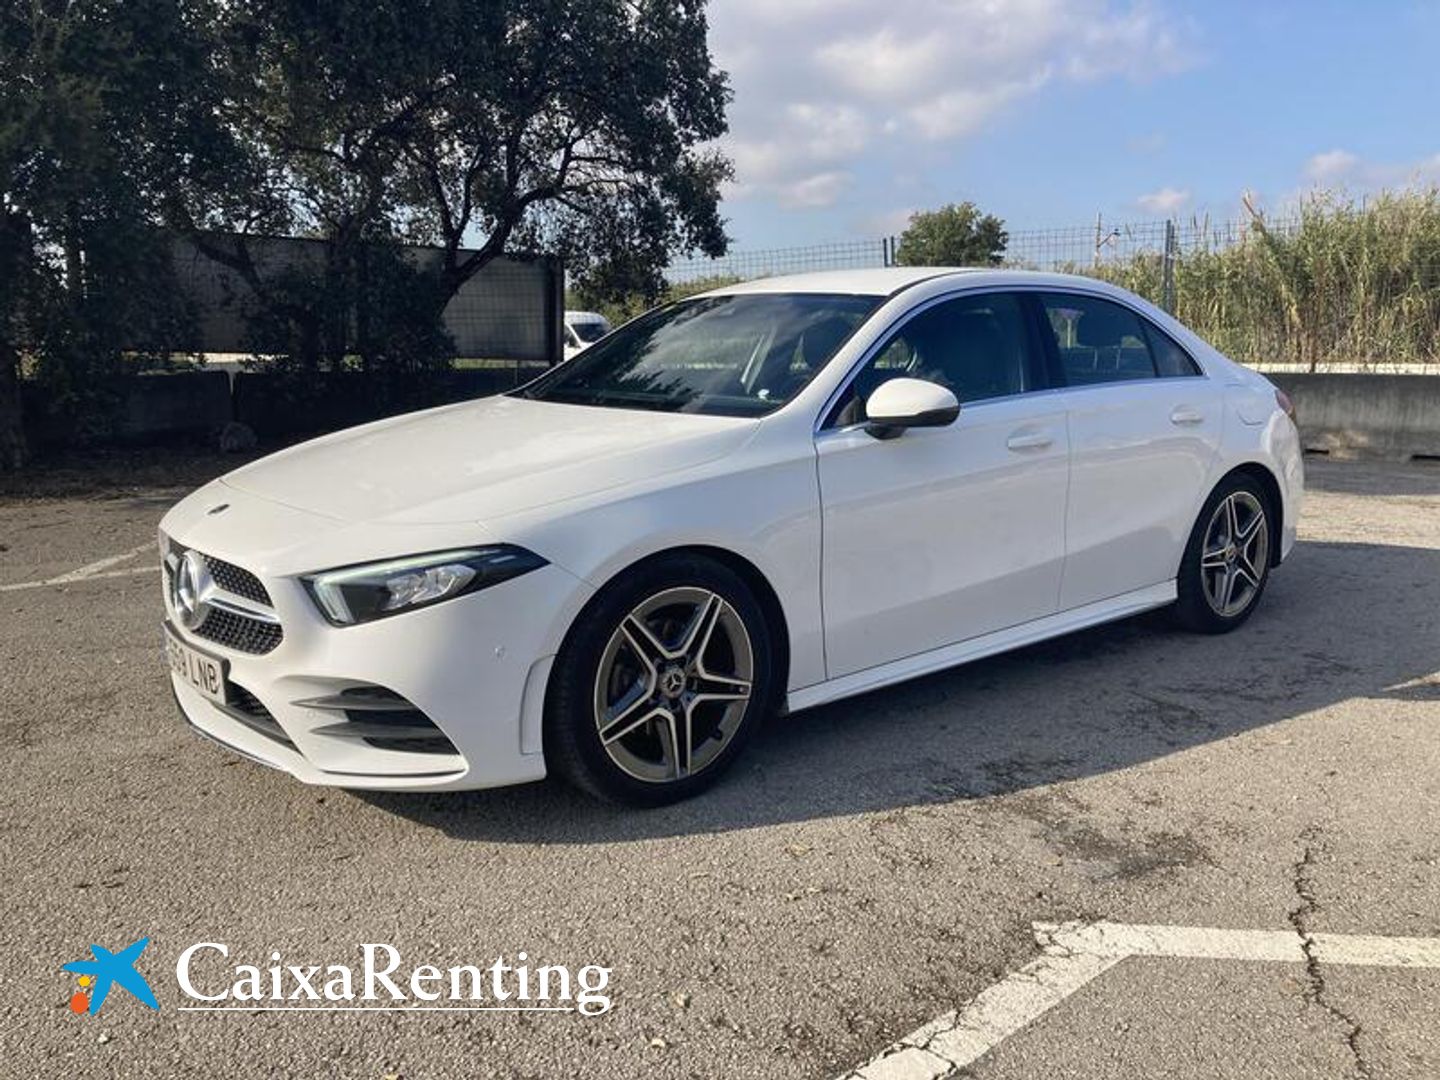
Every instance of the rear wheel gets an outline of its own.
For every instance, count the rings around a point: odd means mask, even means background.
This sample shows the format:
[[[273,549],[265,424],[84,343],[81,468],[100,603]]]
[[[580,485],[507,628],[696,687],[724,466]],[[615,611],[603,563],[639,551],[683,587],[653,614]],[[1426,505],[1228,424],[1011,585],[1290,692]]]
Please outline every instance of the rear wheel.
[[[609,799],[639,805],[659,805],[686,798],[711,785],[737,757],[772,700],[771,640],[762,610],[745,581],[727,566],[702,556],[679,554],[644,562],[611,583],[581,615],[561,651],[547,701],[545,753],[556,769],[583,789]]]
[[[1177,580],[1178,601],[1175,610],[1180,622],[1190,629],[1210,633],[1222,633],[1237,628],[1250,617],[1264,592],[1269,575],[1273,537],[1272,514],[1265,491],[1255,480],[1241,473],[1222,482],[1212,494],[1198,518],[1183,557]]]

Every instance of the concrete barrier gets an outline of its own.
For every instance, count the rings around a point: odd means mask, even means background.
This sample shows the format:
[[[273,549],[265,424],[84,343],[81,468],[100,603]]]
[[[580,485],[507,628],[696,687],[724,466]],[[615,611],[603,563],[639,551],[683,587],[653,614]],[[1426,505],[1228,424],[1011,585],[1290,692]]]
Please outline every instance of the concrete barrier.
[[[1440,457],[1440,375],[1300,374],[1271,373],[1267,376],[1295,402],[1304,448],[1338,457],[1375,457],[1405,460],[1417,457]]]
[[[263,440],[325,433],[399,413],[499,393],[523,384],[547,369],[544,364],[512,363],[484,368],[460,369],[430,378],[398,377],[378,382],[356,372],[324,373],[302,381],[282,374],[207,370],[114,377],[85,389],[92,401],[81,408],[43,384],[27,381],[22,386],[27,431],[34,445],[49,448],[112,442],[157,442],[179,438],[212,440],[232,419],[248,425]]]
[[[85,392],[103,403],[84,421],[77,418],[77,411],[62,398],[53,398],[47,387],[29,382],[23,385],[26,425],[32,439],[41,446],[62,446],[88,442],[161,440],[178,436],[213,434],[231,419],[231,388],[228,374],[221,371],[189,371],[115,377],[85,388]]]
[[[231,419],[230,382],[225,372],[194,371],[137,377],[127,380],[123,409],[117,425],[117,434],[123,437],[143,437],[217,430]]]
[[[414,410],[496,394],[521,385],[545,370],[545,365],[511,364],[485,368],[459,369],[422,380],[400,376],[380,382],[357,372],[326,372],[302,381],[290,376],[268,372],[239,372],[233,379],[233,418],[254,430],[263,439],[323,433]]]
[[[224,370],[130,376],[111,381],[102,389],[115,403],[112,421],[102,430],[77,431],[75,420],[35,384],[25,385],[27,425],[37,445],[70,445],[80,441],[157,440],[186,435],[212,437],[232,418],[248,425],[263,439],[316,434],[423,407],[503,392],[541,372],[544,366],[520,365],[456,370],[437,380],[396,380],[380,388],[358,373],[329,373],[306,385],[272,373],[239,373],[232,379]],[[1339,457],[1440,458],[1440,375],[1300,374],[1271,372],[1269,377],[1295,401],[1305,448]]]

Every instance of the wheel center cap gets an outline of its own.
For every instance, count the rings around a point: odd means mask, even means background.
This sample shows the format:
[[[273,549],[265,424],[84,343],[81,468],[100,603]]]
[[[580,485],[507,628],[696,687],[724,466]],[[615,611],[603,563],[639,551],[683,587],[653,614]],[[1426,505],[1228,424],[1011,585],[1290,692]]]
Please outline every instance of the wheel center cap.
[[[680,667],[668,667],[661,675],[659,681],[659,688],[666,697],[674,699],[679,697],[685,688],[686,680],[685,672]]]
[[[1225,551],[1224,557],[1227,562],[1235,562],[1237,555],[1237,548],[1233,545],[1229,545]]]

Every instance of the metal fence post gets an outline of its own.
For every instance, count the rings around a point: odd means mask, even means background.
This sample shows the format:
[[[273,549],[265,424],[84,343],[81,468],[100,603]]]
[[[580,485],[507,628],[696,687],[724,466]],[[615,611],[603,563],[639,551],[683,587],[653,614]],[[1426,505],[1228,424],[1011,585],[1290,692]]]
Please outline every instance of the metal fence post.
[[[1177,235],[1174,220],[1167,220],[1165,224],[1164,249],[1162,268],[1162,306],[1167,313],[1174,314],[1176,309],[1176,297],[1175,266],[1177,251]]]

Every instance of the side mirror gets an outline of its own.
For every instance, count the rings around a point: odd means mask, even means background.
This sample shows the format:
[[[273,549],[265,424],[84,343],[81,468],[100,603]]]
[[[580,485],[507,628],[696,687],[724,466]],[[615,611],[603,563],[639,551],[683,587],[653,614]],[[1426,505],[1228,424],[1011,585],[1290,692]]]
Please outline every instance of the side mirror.
[[[874,391],[866,403],[866,431],[877,439],[897,438],[906,428],[947,426],[959,416],[960,403],[951,390],[936,383],[913,378],[899,377],[887,381]]]

